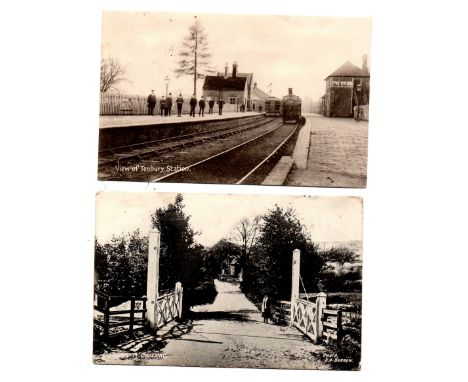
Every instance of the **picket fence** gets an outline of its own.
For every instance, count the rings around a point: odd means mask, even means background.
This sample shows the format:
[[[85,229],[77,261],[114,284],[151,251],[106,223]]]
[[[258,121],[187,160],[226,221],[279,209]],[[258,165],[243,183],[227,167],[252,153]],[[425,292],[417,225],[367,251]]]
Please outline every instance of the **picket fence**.
[[[106,93],[108,92],[100,94],[100,115],[148,115],[147,96],[130,95],[119,93]],[[182,110],[182,114],[190,114],[190,106],[189,104],[190,96],[187,95],[183,96],[184,102]],[[224,104],[223,108],[223,112],[239,112],[239,105],[228,104]],[[175,101],[178,96],[174,96],[171,112],[172,115],[177,115],[177,107]],[[160,98],[157,96],[157,104],[154,112],[156,116],[161,114],[160,103]],[[218,113],[218,107],[215,103],[213,110],[214,113]],[[205,113],[208,113],[209,108],[206,102]],[[200,112],[197,104],[196,113]]]

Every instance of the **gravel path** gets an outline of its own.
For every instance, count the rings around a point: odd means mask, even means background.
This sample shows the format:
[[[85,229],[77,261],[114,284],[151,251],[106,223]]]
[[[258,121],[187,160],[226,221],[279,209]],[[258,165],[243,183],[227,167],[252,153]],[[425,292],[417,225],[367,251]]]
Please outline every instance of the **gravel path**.
[[[231,367],[279,368],[308,369],[326,369],[330,367],[318,361],[317,355],[325,350],[323,346],[318,346],[306,340],[296,329],[289,327],[282,327],[272,324],[265,324],[256,306],[249,301],[236,285],[215,280],[218,294],[213,304],[199,307],[195,309],[193,328],[189,333],[169,341],[166,347],[162,350],[166,355],[164,359],[152,362],[152,364],[182,366]]]

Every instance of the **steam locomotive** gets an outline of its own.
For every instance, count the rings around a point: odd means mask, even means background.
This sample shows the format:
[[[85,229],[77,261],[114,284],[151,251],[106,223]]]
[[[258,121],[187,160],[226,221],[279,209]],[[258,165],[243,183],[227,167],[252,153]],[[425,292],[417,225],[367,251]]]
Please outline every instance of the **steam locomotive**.
[[[300,97],[293,95],[292,88],[288,88],[288,95],[284,96],[281,102],[281,112],[282,118],[284,123],[299,123],[301,119],[301,107],[302,103]]]

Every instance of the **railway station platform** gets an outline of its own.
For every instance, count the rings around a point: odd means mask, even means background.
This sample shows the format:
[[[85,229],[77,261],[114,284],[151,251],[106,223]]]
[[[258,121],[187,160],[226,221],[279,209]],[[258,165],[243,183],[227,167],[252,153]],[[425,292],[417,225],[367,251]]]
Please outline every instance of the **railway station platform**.
[[[368,121],[356,121],[351,118],[329,118],[318,115],[306,115],[306,124],[299,134],[293,155],[294,163],[283,185],[294,186],[365,188],[367,179],[367,161]]]
[[[236,124],[243,123],[244,120],[264,119],[264,113],[252,112],[228,112],[221,115],[217,114],[205,115],[205,117],[198,116],[192,117],[185,115],[181,117],[173,116],[163,117],[159,116],[100,116],[99,143],[99,151],[107,150],[132,144],[161,139],[166,139],[175,136],[199,132],[214,127],[217,123]]]
[[[306,169],[309,153],[311,129],[311,119],[306,117],[306,123],[299,131],[295,147],[292,156],[283,156],[262,183],[262,185],[283,185],[288,177],[293,167],[300,169]]]
[[[99,123],[100,129],[137,126],[147,126],[168,124],[187,123],[199,123],[205,121],[223,120],[225,119],[240,118],[263,114],[265,113],[251,112],[223,112],[222,116],[217,113],[211,114],[205,113],[204,117],[198,115],[198,107],[196,117],[191,117],[185,113],[180,117],[173,115],[165,117],[161,117],[160,115],[151,116],[145,115],[128,115],[106,116],[100,116]]]

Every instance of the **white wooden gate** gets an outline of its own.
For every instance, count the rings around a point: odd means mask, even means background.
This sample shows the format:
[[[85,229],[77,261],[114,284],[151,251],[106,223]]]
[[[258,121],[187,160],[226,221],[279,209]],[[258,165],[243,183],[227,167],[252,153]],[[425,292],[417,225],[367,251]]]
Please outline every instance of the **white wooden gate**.
[[[326,306],[326,295],[323,293],[318,293],[315,303],[302,299],[296,299],[291,302],[291,324],[297,328],[316,343],[319,340],[323,333],[322,317],[323,311]]]
[[[176,318],[182,318],[182,306],[183,290],[181,282],[176,283],[174,291],[163,295],[159,296],[159,267],[160,245],[160,231],[155,228],[149,232],[148,259],[147,288],[147,326],[156,331]]]
[[[292,306],[293,311],[292,315],[293,319],[293,325],[295,326],[307,336],[313,340],[317,341],[316,315],[317,311],[316,306],[317,305],[305,300],[299,299],[298,298]]]
[[[315,342],[316,342],[322,337],[323,331],[322,317],[323,311],[326,307],[326,294],[322,292],[318,293],[316,297],[316,301],[312,302],[299,298],[300,268],[300,250],[293,250],[292,269],[291,304],[291,310],[290,323]]]
[[[180,283],[177,283],[176,287],[174,291],[158,297],[157,302],[157,328],[160,328],[177,318],[182,318],[182,303],[183,289]]]

